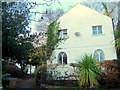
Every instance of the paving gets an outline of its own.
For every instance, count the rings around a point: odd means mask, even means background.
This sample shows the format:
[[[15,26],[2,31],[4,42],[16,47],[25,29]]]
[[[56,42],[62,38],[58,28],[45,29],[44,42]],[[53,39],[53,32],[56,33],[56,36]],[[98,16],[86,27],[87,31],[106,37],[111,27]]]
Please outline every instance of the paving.
[[[16,88],[36,88],[35,82],[34,75],[25,75],[25,77],[21,79],[18,79],[16,82]]]

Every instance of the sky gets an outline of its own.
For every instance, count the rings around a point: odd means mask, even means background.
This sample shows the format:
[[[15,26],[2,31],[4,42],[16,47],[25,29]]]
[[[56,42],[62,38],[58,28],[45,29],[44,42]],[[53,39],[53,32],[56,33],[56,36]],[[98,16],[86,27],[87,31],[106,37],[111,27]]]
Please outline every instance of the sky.
[[[81,4],[85,2],[89,2],[87,1],[92,2],[117,2],[120,0],[28,0],[31,2],[36,2],[38,4],[42,4],[35,7],[35,8],[30,11],[33,12],[41,12],[46,11],[47,8],[52,8],[50,9],[54,10],[58,8],[60,8],[64,10],[64,12],[68,11],[69,9],[73,7],[76,3],[81,3]],[[32,21],[30,25],[30,26],[32,29],[32,33],[37,32],[36,27],[36,25],[39,23],[37,22]],[[36,14],[36,16],[32,17],[34,20],[38,21],[38,19],[43,15],[41,14]]]
[[[50,6],[47,6],[46,4],[43,5],[40,5],[37,7],[31,10],[31,12],[43,12],[43,11],[46,11],[47,8],[51,8],[53,10],[57,9],[57,8],[60,8],[64,10],[65,13],[68,9],[70,9],[73,5],[75,5],[77,2],[70,2],[68,3],[68,2],[60,2],[60,3],[55,1],[55,2],[47,2],[48,5],[50,5]],[[36,32],[37,30],[36,30],[36,25],[38,24],[38,22],[35,22],[33,21],[31,22],[30,26],[32,28],[32,33]],[[35,17],[33,17],[34,20],[38,21],[38,19],[42,16],[42,14],[36,14],[36,16]],[[36,2],[42,4],[46,2]],[[31,0],[32,1],[32,0]],[[51,3],[52,3],[52,4]],[[51,4],[51,5],[50,4]]]

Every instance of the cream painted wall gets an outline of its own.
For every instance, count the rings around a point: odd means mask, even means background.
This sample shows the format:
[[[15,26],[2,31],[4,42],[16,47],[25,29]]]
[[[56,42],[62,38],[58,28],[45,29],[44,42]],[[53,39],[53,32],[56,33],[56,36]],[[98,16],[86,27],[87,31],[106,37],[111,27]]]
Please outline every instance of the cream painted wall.
[[[58,62],[58,54],[61,52],[65,52],[67,54],[68,58],[68,64],[77,62],[76,60],[81,57],[85,54],[93,54],[95,50],[100,49],[102,49],[104,52],[105,56],[105,60],[110,60],[117,59],[115,47],[115,42],[113,32],[112,22],[111,18],[108,17],[83,5],[79,4],[76,4],[74,7],[67,12],[61,17],[58,20],[59,23],[60,21],[60,25],[61,29],[67,29],[68,35],[68,39],[64,41],[60,44],[58,48],[63,48],[61,49],[57,49],[53,52],[56,53],[53,55],[57,58],[55,59],[54,59],[52,63],[55,64],[59,63]],[[97,25],[102,25],[102,29],[103,33],[102,35],[92,35],[92,26],[96,26]],[[75,32],[79,32],[80,34],[80,36],[78,37],[74,35]]]

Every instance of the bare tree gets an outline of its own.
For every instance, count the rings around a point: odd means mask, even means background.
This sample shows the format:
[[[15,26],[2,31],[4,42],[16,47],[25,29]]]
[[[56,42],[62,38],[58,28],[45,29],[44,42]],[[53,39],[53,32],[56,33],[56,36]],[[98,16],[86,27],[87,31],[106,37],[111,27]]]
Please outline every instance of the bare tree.
[[[47,10],[42,13],[44,13],[39,19],[39,21],[36,27],[36,29],[39,33],[39,37],[37,39],[36,37],[36,42],[37,46],[39,46],[43,44],[45,44],[46,40],[46,33],[48,25],[59,18],[62,14],[63,15],[64,12],[63,9],[58,9],[54,10],[50,9],[45,9]]]
[[[118,2],[83,2],[84,5],[93,9],[103,14],[112,18],[113,20],[113,22],[116,30],[118,19]]]

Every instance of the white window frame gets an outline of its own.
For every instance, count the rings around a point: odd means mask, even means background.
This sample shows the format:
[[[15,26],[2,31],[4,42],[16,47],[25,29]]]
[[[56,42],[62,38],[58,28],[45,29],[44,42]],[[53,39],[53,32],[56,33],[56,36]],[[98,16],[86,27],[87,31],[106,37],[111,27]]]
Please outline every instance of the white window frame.
[[[67,35],[67,30],[67,29],[62,29],[61,31],[60,29],[59,35],[59,39],[63,38],[62,39],[69,37]],[[64,34],[66,34],[66,37],[64,37]],[[64,32],[65,30],[66,32]]]
[[[96,25],[98,26],[92,26],[92,35],[99,35],[103,34],[102,25]],[[96,34],[94,34],[94,32],[93,27],[94,27],[96,28],[95,32],[96,30]],[[101,33],[99,33],[99,31],[98,27],[101,27]]]
[[[104,61],[105,57],[104,51],[100,49],[97,49],[96,51],[95,49],[94,56],[95,57],[97,62],[99,62]],[[96,53],[98,57],[95,56]],[[102,58],[101,57],[102,54]],[[101,59],[103,58],[103,60]],[[97,61],[97,59],[98,59],[98,60]]]
[[[66,64],[68,63],[64,63],[64,56],[65,54],[67,59],[67,54],[64,52],[60,52],[58,55],[58,61],[59,63],[59,58],[61,55],[62,59],[61,64]]]

